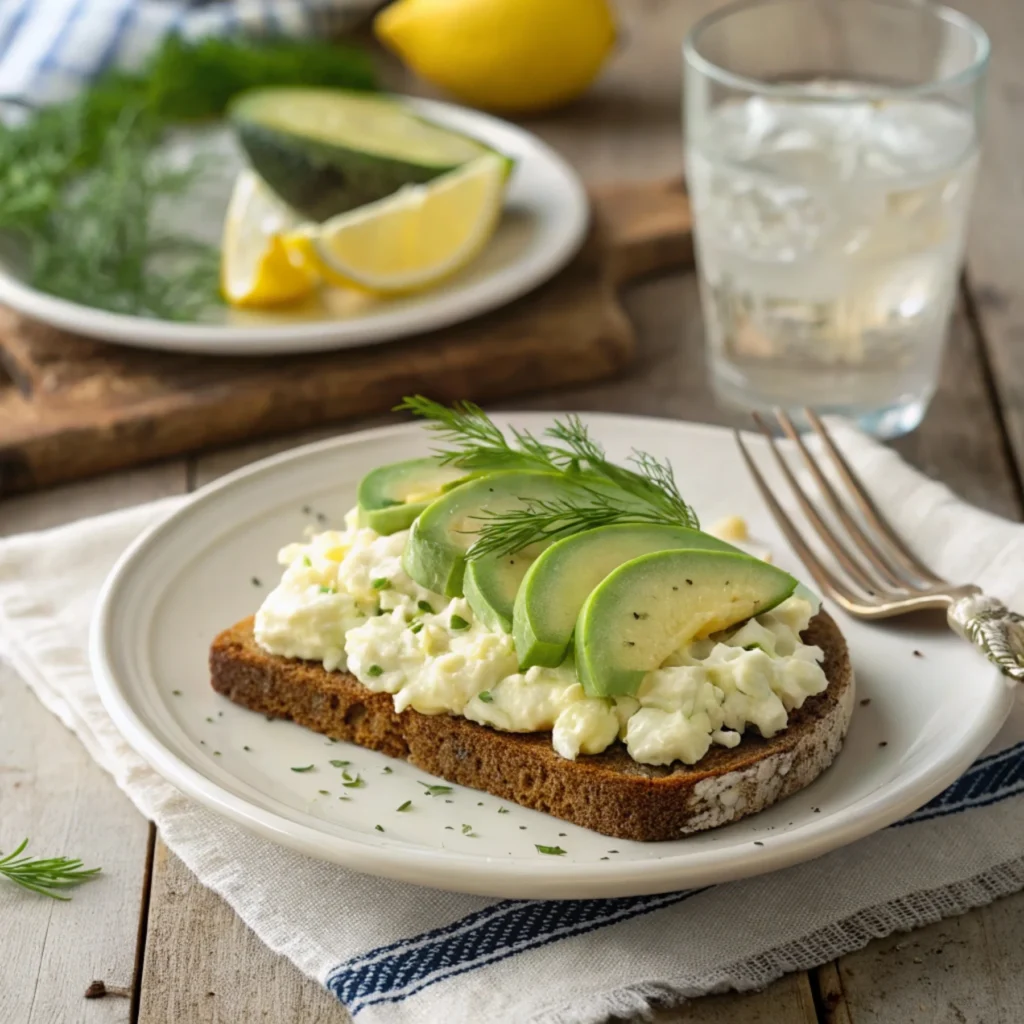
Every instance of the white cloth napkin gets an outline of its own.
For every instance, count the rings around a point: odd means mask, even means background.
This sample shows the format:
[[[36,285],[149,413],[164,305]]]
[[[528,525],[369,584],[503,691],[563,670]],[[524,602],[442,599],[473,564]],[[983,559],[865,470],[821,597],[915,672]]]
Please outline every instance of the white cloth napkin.
[[[244,35],[328,38],[351,26],[379,5],[379,0],[0,0],[0,97],[39,105],[69,98],[96,75],[112,67],[135,69],[166,35],[176,33],[188,39],[211,35],[240,34]]]
[[[639,898],[556,902],[496,900],[445,893],[355,874],[287,851],[251,835],[189,801],[156,775],[122,740],[101,706],[89,673],[86,644],[89,615],[104,575],[125,546],[143,529],[178,505],[175,499],[0,543],[0,651],[45,704],[73,730],[202,882],[222,895],[266,943],[330,988],[364,1024],[419,1024],[477,1022],[584,1024],[644,1010],[651,1000],[673,1000],[723,989],[760,987],[786,972],[818,965],[897,929],[908,929],[968,909],[1024,887],[1024,701],[1020,700],[998,740],[958,782],[905,822],[810,863],[770,875],[707,889]],[[908,469],[895,454],[847,431],[843,445],[871,484],[881,506],[935,568],[953,579],[971,579],[1019,608],[1024,608],[1024,529],[962,504],[945,488]]]

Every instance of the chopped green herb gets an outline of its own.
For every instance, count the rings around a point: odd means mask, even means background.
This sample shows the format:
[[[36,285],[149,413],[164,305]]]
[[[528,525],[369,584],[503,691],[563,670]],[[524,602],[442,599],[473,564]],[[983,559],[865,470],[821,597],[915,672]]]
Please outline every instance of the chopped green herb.
[[[179,689],[174,689],[173,691],[172,689],[172,694],[176,696],[181,696],[183,692]]]
[[[424,624],[421,622],[415,622],[410,626],[410,630],[413,634],[417,634],[424,628]]]
[[[247,752],[251,752],[251,747],[247,745],[243,745],[243,751]]]
[[[324,789],[321,789],[317,792],[321,795],[330,795],[329,791]]]
[[[345,795],[339,795],[338,799],[341,801],[346,801],[346,802],[351,800],[351,798]]]
[[[346,788],[362,788],[365,784],[360,775],[356,775],[353,777],[349,777],[346,772],[345,779],[342,784]]]
[[[559,846],[547,846],[539,844],[535,844],[536,849],[541,853],[549,855],[563,855],[567,852]]]
[[[311,567],[312,563],[308,555],[303,555],[303,563],[305,567]]]
[[[375,830],[376,830],[383,833],[385,831],[383,827],[379,824],[374,825]]]
[[[510,813],[508,809],[504,807],[499,807],[498,809],[498,813],[501,814],[505,814]]]
[[[380,677],[384,671],[381,666],[374,664],[367,669],[367,674],[372,678]]]
[[[744,645],[743,650],[748,651],[759,650],[764,651],[765,649],[761,643],[757,642],[753,642],[748,644]]]
[[[319,592],[325,594],[335,594],[336,590],[333,586],[329,586],[321,585],[319,588]]]
[[[394,771],[393,770],[390,766],[385,766],[382,770],[383,775],[384,774],[390,774]]]
[[[347,760],[341,760],[333,759],[329,761],[330,765],[337,768],[344,768],[349,766],[351,762]]]
[[[466,835],[472,832],[472,826],[468,824],[463,824],[461,827],[462,834]]]
[[[295,767],[291,767],[291,771],[298,773],[303,773],[308,772],[314,769],[314,764],[308,764],[310,765]]]
[[[373,580],[371,584],[374,590],[379,590],[389,589],[391,586],[391,580],[385,577],[381,577]]]
[[[433,608],[431,604],[425,600],[420,600],[416,603],[419,610],[427,613],[433,613]]]
[[[214,721],[213,717],[207,716],[205,721],[212,724]]]
[[[480,692],[477,696],[481,702],[489,704],[493,702],[493,696],[489,691],[485,690]]]
[[[452,792],[452,787],[445,785],[434,785],[425,783],[421,781],[419,784],[424,786],[429,796],[434,796],[443,795]]]
[[[458,614],[453,614],[450,619],[450,625],[452,630],[462,630],[470,628],[470,623]]]
[[[214,756],[221,756],[221,752],[218,750],[216,750],[212,752]]]
[[[258,577],[254,576],[251,578],[251,582],[254,587],[262,587],[262,582]]]
[[[407,811],[412,808],[412,803],[411,799],[402,803],[397,809],[398,812],[403,812]]]

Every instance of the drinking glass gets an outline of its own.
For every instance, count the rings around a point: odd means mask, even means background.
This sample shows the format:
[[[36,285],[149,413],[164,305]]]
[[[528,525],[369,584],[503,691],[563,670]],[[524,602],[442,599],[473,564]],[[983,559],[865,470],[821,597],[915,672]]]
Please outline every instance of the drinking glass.
[[[965,227],[976,170],[989,42],[979,25],[950,8],[905,0],[742,0],[713,13],[695,26],[684,44],[687,177],[694,213],[697,258],[713,388],[722,402],[743,408],[804,407],[851,416],[877,436],[894,437],[917,427],[934,392],[963,255]]]

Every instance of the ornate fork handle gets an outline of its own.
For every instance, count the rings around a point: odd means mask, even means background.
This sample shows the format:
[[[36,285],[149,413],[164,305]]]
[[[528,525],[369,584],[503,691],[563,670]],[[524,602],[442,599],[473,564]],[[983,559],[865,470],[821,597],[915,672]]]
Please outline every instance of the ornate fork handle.
[[[955,632],[972,642],[1005,675],[1018,682],[1024,682],[1024,617],[1009,609],[999,600],[979,594],[972,594],[955,600],[950,606],[947,613],[948,620]]]

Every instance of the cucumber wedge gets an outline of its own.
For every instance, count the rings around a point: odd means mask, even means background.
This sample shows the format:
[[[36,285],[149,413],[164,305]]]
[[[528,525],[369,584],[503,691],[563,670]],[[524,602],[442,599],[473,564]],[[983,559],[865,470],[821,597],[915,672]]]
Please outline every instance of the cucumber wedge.
[[[285,202],[308,218],[319,221],[384,198],[405,185],[426,182],[492,150],[480,142],[420,118],[395,97],[340,90],[293,87],[254,89],[239,95],[229,107],[228,117],[255,170]]]

